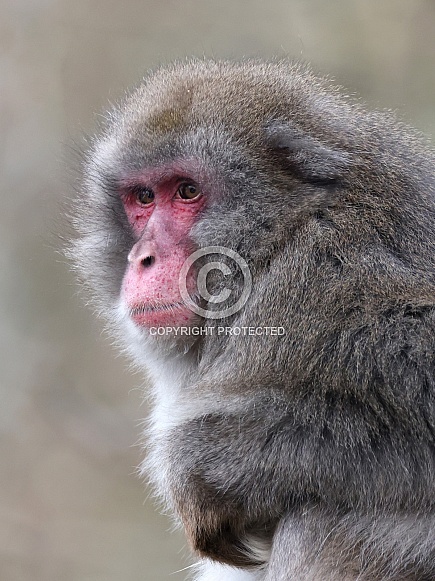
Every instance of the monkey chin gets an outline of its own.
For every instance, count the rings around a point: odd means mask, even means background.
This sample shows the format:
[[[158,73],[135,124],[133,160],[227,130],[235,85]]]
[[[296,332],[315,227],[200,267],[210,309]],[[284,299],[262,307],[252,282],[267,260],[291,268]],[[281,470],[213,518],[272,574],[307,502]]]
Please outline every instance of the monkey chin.
[[[182,301],[169,303],[158,303],[150,301],[134,305],[129,307],[129,315],[131,319],[137,326],[149,329],[156,329],[160,331],[159,329],[185,327],[191,326],[195,318],[194,314]]]

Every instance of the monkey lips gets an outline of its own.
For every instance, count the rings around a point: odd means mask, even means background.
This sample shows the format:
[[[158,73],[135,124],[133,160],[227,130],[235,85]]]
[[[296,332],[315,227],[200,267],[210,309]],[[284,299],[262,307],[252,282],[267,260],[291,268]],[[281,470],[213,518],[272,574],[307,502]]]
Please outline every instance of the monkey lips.
[[[187,325],[191,322],[192,316],[192,312],[181,302],[167,303],[151,302],[138,304],[129,308],[129,317],[139,326],[148,327],[159,327]]]

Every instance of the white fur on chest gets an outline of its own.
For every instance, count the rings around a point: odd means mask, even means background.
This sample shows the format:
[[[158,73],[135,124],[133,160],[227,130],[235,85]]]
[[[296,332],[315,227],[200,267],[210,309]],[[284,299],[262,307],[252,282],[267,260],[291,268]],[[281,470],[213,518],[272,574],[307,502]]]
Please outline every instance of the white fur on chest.
[[[153,409],[151,417],[152,423],[152,431],[154,435],[164,434],[173,428],[198,415],[201,411],[198,407],[196,399],[190,391],[190,375],[191,363],[185,355],[184,358],[168,359],[161,361],[151,361],[148,367],[148,371],[151,378],[151,386],[153,405]]]
[[[168,452],[168,445],[175,429],[190,419],[197,417],[202,412],[198,408],[195,398],[189,397],[190,361],[186,358],[167,359],[163,360],[157,357],[150,360],[147,367],[151,382],[150,388],[152,396],[152,409],[145,435],[147,454],[140,470],[154,485],[160,497],[170,504],[170,497],[168,487],[168,474],[170,467],[170,460]]]
[[[207,560],[197,565],[197,572],[195,576],[195,581],[260,581],[264,579],[264,571],[248,571],[224,565]]]

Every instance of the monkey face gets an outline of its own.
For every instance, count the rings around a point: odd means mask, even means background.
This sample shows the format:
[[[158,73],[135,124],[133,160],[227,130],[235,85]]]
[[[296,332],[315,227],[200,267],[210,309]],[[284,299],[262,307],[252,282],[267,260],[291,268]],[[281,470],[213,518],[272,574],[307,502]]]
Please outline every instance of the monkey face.
[[[187,325],[193,318],[193,314],[184,303],[179,288],[179,278],[182,267],[192,250],[192,243],[188,235],[206,200],[199,185],[190,178],[176,173],[173,166],[157,173],[142,173],[137,181],[123,186],[121,196],[128,221],[136,240],[128,255],[128,263],[122,284],[121,298],[135,324],[143,327]],[[195,295],[195,276],[190,272],[185,283],[190,295]]]

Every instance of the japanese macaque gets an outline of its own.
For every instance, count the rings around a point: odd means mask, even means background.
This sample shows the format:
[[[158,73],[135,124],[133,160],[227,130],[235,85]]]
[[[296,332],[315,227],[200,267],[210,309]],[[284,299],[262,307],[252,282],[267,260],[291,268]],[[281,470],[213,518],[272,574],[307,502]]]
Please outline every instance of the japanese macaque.
[[[370,113],[302,65],[248,61],[240,63],[196,60],[161,69],[151,74],[111,112],[86,157],[83,190],[76,204],[76,238],[70,251],[98,309],[119,341],[151,377],[152,412],[147,437],[147,456],[142,469],[185,532],[191,549],[200,559],[196,578],[202,581],[434,581],[435,575],[435,155],[419,136],[386,113]]]

